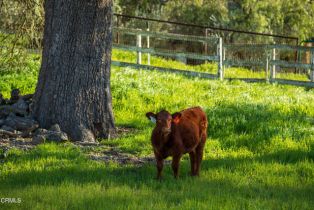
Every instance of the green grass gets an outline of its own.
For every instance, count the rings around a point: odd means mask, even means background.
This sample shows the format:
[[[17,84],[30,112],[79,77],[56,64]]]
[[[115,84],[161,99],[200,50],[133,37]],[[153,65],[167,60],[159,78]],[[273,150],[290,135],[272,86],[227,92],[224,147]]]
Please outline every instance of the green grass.
[[[258,156],[244,152],[224,152],[224,156],[213,158],[207,158],[203,161],[201,178],[193,178],[187,175],[189,164],[185,160],[181,165],[181,176],[179,180],[173,180],[169,166],[164,170],[164,179],[160,182],[155,180],[155,167],[148,165],[139,168],[132,166],[119,166],[112,164],[106,165],[86,159],[79,150],[69,145],[63,145],[45,144],[28,153],[22,153],[18,151],[12,151],[6,161],[1,167],[1,195],[7,197],[22,198],[22,204],[2,204],[4,208],[21,209],[147,209],[278,209],[313,209],[313,164],[304,153],[295,157],[295,159],[288,160],[284,157],[291,155],[294,151],[287,151],[287,153]]]
[[[34,93],[37,82],[38,72],[40,64],[40,56],[36,55],[30,55],[26,58],[27,60],[26,64],[23,64],[23,66],[16,66],[12,69],[7,69],[7,65],[5,69],[0,67],[0,93],[2,93],[5,98],[9,98],[10,96],[10,92],[12,89],[19,88],[22,94],[27,94]]]
[[[118,139],[102,140],[102,145],[114,146],[123,151],[139,156],[151,155],[150,134],[153,126],[145,117],[146,111],[157,111],[164,108],[173,112],[192,106],[199,105],[203,107],[207,114],[209,122],[207,143],[200,177],[195,178],[189,177],[189,162],[186,155],[182,161],[179,180],[174,180],[169,164],[165,167],[164,178],[161,182],[155,180],[156,170],[154,164],[147,164],[142,167],[127,165],[121,166],[114,163],[106,164],[89,160],[83,151],[69,144],[44,144],[29,152],[11,150],[0,166],[0,197],[14,197],[23,199],[21,204],[0,204],[0,207],[12,209],[181,209],[314,209],[314,90],[309,90],[299,87],[264,84],[250,84],[239,81],[225,82],[201,79],[169,74],[113,67],[111,82],[114,113],[117,126],[125,126],[134,128],[133,132],[125,134]],[[32,73],[21,72],[0,76],[0,91],[8,96],[11,87],[25,87],[21,92],[26,93],[34,92],[38,66],[34,65]],[[244,69],[234,69],[241,74],[245,74]]]

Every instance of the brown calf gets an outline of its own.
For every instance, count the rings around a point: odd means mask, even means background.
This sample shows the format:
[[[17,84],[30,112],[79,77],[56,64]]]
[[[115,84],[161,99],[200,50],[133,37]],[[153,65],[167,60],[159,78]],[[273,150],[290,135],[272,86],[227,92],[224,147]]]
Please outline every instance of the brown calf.
[[[152,122],[156,122],[156,125],[152,132],[151,140],[157,164],[157,178],[160,179],[163,166],[163,160],[172,155],[172,168],[174,173],[174,177],[178,178],[179,164],[182,154],[189,153],[191,165],[191,176],[199,175],[200,166],[202,159],[204,146],[207,138],[207,118],[205,112],[199,107],[194,107],[192,108],[186,109],[171,115],[168,111],[163,110],[156,114],[149,112],[145,114]]]

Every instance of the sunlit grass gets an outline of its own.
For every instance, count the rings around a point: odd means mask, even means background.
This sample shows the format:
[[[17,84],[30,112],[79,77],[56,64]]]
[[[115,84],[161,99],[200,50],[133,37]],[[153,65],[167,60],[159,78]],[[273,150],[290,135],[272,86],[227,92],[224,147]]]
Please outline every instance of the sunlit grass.
[[[40,68],[40,55],[30,55],[27,63],[23,66],[12,69],[0,69],[0,91],[5,97],[9,97],[11,90],[15,88],[19,88],[23,94],[28,94],[34,92],[37,81],[39,66]],[[165,68],[174,69],[185,70],[208,73],[212,74],[217,75],[217,70],[218,68],[217,63],[213,63],[211,62],[199,65],[187,65],[181,62],[171,59],[167,59],[155,56],[151,56],[151,66],[161,67]],[[226,66],[224,76],[227,78],[252,78],[265,79],[266,77],[265,71],[262,69],[255,71],[246,68],[234,67],[227,68]],[[116,49],[112,51],[112,60],[124,62],[136,63],[136,53],[132,52],[127,52]],[[284,79],[306,81],[310,81],[305,74],[283,73],[277,73],[277,78]],[[147,54],[142,53],[142,60],[143,64],[147,64]],[[112,70],[113,75],[117,67],[113,66]]]
[[[46,144],[38,147],[34,150],[27,153],[15,151],[10,153],[4,164],[0,164],[1,176],[0,192],[2,196],[21,198],[22,204],[0,204],[4,207],[15,209],[98,209],[195,209],[252,209],[289,209],[293,208],[300,209],[311,209],[313,205],[313,178],[314,170],[312,160],[308,160],[309,155],[303,155],[291,160],[287,160],[290,154],[290,150],[280,155],[275,154],[269,155],[257,156],[244,150],[228,150],[220,152],[220,156],[208,155],[203,162],[201,178],[193,178],[188,175],[189,166],[188,161],[183,161],[181,167],[181,175],[179,180],[174,180],[171,174],[169,165],[165,167],[164,178],[161,182],[154,179],[155,175],[155,169],[153,165],[147,165],[143,167],[121,166],[114,164],[105,165],[85,158],[79,150],[69,145],[62,145]],[[213,149],[211,143],[208,146]]]
[[[0,197],[22,198],[22,204],[0,204],[0,208],[21,209],[313,209],[314,205],[314,91],[298,87],[261,83],[251,84],[235,80],[231,82],[193,78],[172,74],[113,67],[111,81],[114,114],[117,126],[131,127],[132,131],[116,139],[100,140],[102,145],[114,146],[123,152],[131,153],[138,156],[152,155],[150,136],[153,125],[145,117],[145,112],[166,109],[173,112],[192,106],[201,106],[206,112],[209,121],[208,136],[200,178],[189,177],[189,162],[186,155],[182,161],[179,180],[174,180],[169,164],[165,167],[164,178],[161,182],[155,180],[156,170],[154,164],[147,164],[142,167],[128,165],[106,164],[89,160],[85,152],[70,144],[47,144],[41,145],[30,151],[10,150],[0,165]],[[21,88],[23,93],[33,93],[36,83],[39,61],[34,59],[30,64],[30,72],[20,72],[0,75],[0,91],[7,97],[12,88]],[[263,73],[253,73],[249,70],[237,68],[229,72],[238,71],[241,76],[264,77]],[[179,64],[174,63],[173,68],[180,68]],[[2,157],[5,151],[0,151]]]

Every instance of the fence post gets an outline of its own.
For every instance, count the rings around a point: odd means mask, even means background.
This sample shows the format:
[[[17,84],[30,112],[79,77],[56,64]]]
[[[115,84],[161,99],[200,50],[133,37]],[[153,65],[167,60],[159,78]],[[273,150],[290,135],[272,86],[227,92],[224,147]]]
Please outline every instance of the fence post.
[[[274,80],[275,80],[276,76],[276,65],[274,64],[273,63],[271,69],[271,73],[270,77],[271,81]],[[272,50],[272,61],[275,61],[276,59],[276,50],[274,47]]]
[[[120,44],[120,34],[118,31],[116,34],[117,44]],[[120,20],[119,16],[116,16],[117,20],[117,27],[121,26],[120,25],[120,21],[118,20]]]
[[[295,53],[295,63],[298,62],[298,50],[296,50]],[[295,73],[299,73],[300,75],[300,69],[299,68],[295,68]],[[299,40],[297,37],[296,42],[296,46],[300,45],[299,44]]]
[[[266,63],[265,70],[266,82],[270,81],[269,80],[269,73],[268,75],[269,71],[269,53],[267,49],[266,52]]]
[[[208,44],[206,40],[205,44],[204,48],[205,46],[204,51],[205,55],[208,55]],[[208,35],[208,31],[206,27],[205,32],[205,36],[207,39]],[[207,60],[204,62],[207,63]]]
[[[311,82],[314,82],[314,52],[312,49],[311,54],[311,65],[310,76]]]
[[[146,37],[147,45],[148,50],[150,47],[150,38],[148,34]],[[150,53],[147,53],[147,65],[150,65],[150,60],[151,56],[150,58]],[[147,31],[149,32],[150,31],[148,21],[147,24]]]
[[[219,62],[218,65],[218,78],[221,80],[223,80],[223,50],[222,43],[222,39],[221,37],[219,38],[218,51]]]
[[[141,34],[138,34],[137,37],[137,47],[140,48],[142,47],[142,39],[140,38],[142,38]],[[142,56],[141,52],[137,51],[137,64],[142,64],[142,57],[141,54]]]
[[[225,72],[225,67],[224,62],[226,59],[226,49],[227,48],[223,47],[223,58],[222,62],[223,68],[222,67],[223,71],[223,75]]]

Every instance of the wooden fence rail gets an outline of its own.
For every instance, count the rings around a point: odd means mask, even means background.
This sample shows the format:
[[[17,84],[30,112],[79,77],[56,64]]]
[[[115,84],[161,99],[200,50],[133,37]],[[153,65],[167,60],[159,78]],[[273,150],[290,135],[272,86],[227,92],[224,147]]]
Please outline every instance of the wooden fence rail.
[[[168,33],[158,32],[150,31],[146,31],[139,29],[122,28],[118,27],[114,27],[113,30],[115,33],[118,32],[125,34],[133,35],[137,35],[153,37],[161,39],[168,39],[186,41],[191,41],[205,43],[213,43],[218,42],[218,38],[216,37],[209,37],[199,36],[187,35]]]
[[[212,56],[205,55],[193,53],[175,52],[168,51],[160,49],[148,48],[137,47],[124,45],[118,44],[113,44],[113,47],[117,49],[120,49],[128,51],[134,51],[139,52],[146,53],[163,56],[176,58],[177,57],[181,57],[193,59],[209,61],[219,61],[219,56],[216,55]]]
[[[227,44],[223,46],[228,49],[238,49],[242,48],[259,51],[262,50],[270,50],[275,49],[286,50],[305,51],[310,51],[314,52],[314,47],[298,46],[291,45],[273,44]]]

